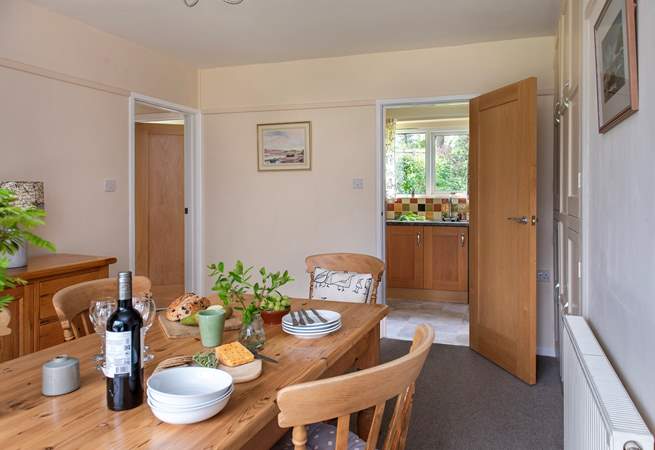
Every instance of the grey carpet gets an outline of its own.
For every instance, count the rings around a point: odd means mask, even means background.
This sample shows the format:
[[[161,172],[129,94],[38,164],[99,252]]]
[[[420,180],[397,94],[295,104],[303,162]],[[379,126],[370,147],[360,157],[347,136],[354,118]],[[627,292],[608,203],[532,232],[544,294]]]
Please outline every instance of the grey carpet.
[[[563,448],[563,410],[561,385],[559,380],[558,363],[554,358],[538,357],[538,383],[534,386],[529,386],[466,347],[435,344],[432,348],[417,384],[406,450],[464,449],[469,450],[546,450]],[[381,358],[384,362],[400,357],[408,351],[410,343],[397,340],[383,339],[381,343]],[[393,404],[387,404],[386,413],[393,408]]]

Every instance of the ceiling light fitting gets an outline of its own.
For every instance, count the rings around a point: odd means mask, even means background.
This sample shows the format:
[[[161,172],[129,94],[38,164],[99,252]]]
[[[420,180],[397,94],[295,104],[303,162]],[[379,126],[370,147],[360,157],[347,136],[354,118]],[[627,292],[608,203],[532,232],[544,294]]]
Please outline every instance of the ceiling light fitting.
[[[183,0],[184,4],[188,7],[192,7],[196,6],[199,2],[199,0]],[[223,0],[224,3],[231,5],[236,5],[240,4],[244,1],[242,0]]]

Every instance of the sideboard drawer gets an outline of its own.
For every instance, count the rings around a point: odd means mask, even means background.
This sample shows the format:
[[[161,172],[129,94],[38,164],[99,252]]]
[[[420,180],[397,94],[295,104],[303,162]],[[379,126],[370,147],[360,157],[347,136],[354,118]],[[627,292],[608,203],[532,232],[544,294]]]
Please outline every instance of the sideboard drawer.
[[[37,290],[39,297],[38,308],[39,306],[39,327],[38,340],[36,344],[36,349],[41,350],[64,342],[64,334],[52,301],[55,293],[64,288],[80,283],[106,277],[107,275],[107,267],[102,268],[72,273],[67,275],[41,281],[37,283]]]

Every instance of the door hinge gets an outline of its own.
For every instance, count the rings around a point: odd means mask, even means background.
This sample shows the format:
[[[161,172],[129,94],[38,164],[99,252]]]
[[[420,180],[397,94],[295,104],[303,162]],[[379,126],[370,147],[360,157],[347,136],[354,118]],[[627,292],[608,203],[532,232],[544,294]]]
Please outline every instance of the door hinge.
[[[184,213],[186,216],[189,212],[189,209],[190,208],[186,207],[184,209]]]
[[[582,277],[582,265],[581,261],[578,261],[578,279],[581,279]]]
[[[582,176],[581,172],[578,172],[577,177],[577,184],[578,189],[581,189],[582,185]]]

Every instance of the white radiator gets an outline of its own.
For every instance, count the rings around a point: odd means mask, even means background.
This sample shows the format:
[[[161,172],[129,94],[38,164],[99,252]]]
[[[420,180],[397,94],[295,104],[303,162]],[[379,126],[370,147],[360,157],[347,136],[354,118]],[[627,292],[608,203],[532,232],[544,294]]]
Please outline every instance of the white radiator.
[[[562,359],[564,395],[564,450],[654,450],[654,441],[652,436],[585,319],[579,316],[563,316],[564,327],[562,337]]]

